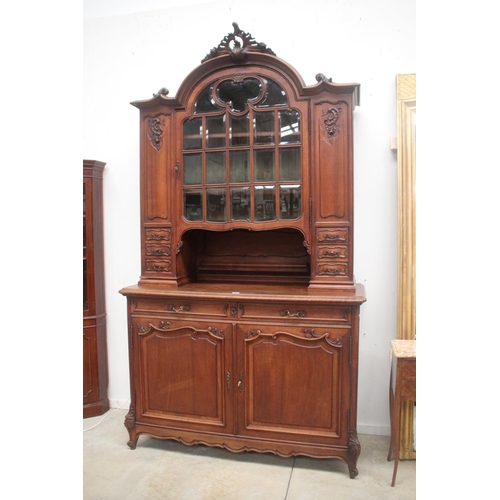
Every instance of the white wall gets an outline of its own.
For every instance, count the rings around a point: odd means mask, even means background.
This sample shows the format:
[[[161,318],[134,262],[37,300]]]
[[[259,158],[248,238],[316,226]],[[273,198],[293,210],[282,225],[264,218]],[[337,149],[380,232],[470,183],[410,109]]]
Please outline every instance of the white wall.
[[[183,79],[232,28],[233,21],[259,41],[265,43],[299,72],[307,85],[315,84],[315,75],[320,72],[340,83],[361,83],[361,104],[354,114],[355,160],[355,273],[357,281],[365,284],[368,300],[361,308],[359,379],[358,432],[389,435],[388,389],[390,340],[396,336],[397,272],[397,160],[390,148],[390,139],[396,135],[395,90],[395,73],[416,71],[415,0],[337,0],[279,1],[271,0],[247,2],[226,0],[197,2],[155,1],[104,2],[85,0],[84,7],[83,157],[106,162],[104,188],[107,325],[110,382],[108,394],[113,407],[124,404],[129,396],[126,309],[126,299],[118,293],[120,288],[137,283],[140,273],[139,197],[139,111],[128,103],[134,100],[147,99],[165,85],[174,97]],[[152,7],[160,10],[143,10]]]

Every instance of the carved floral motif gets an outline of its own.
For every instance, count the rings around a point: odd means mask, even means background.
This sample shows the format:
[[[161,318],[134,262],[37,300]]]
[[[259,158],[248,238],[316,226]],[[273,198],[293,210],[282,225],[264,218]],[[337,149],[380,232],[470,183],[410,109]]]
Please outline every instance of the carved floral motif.
[[[161,149],[162,143],[162,138],[164,130],[165,121],[164,118],[156,117],[149,117],[148,121],[149,129],[148,137],[152,146],[158,151]]]
[[[337,124],[341,110],[332,106],[322,113],[323,117],[325,134],[328,142],[331,143],[333,138],[338,136],[339,130]]]

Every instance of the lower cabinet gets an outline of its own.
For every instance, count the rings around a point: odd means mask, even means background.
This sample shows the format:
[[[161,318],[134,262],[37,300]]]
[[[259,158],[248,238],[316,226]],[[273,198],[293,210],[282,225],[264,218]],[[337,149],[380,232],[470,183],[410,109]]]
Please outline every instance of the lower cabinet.
[[[223,447],[234,452],[248,451],[269,452],[285,457],[299,455],[321,458],[338,458],[346,462],[352,479],[358,474],[356,466],[360,450],[356,429],[358,326],[359,303],[328,304],[298,303],[297,299],[269,304],[265,301],[234,302],[217,299],[191,300],[185,296],[138,296],[136,290],[125,289],[121,292],[128,296],[131,393],[131,406],[125,421],[130,437],[129,446],[134,449],[141,434],[177,440],[187,445],[200,444]]]

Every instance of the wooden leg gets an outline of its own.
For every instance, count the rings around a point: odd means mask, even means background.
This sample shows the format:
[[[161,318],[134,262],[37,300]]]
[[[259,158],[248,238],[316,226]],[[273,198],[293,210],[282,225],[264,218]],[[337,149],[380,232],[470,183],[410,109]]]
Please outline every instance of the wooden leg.
[[[394,397],[392,389],[392,372],[391,370],[389,389],[389,395],[390,417],[390,441],[388,454],[387,459],[389,461],[391,460],[393,453],[394,442],[393,415],[393,406],[394,404],[393,399]]]
[[[401,408],[401,400],[400,396],[397,391],[393,401],[393,411],[392,413],[394,422],[393,429],[394,438],[390,439],[394,441],[394,468],[391,486],[393,487],[395,484],[396,477],[399,459],[400,441],[400,430]]]
[[[129,411],[125,418],[124,424],[127,429],[129,433],[129,440],[127,444],[133,451],[136,447],[138,436],[135,427],[135,409],[131,403]]]
[[[361,447],[358,438],[356,430],[352,430],[349,437],[348,452],[348,466],[350,478],[353,479],[358,475],[357,462],[359,456],[361,451]]]

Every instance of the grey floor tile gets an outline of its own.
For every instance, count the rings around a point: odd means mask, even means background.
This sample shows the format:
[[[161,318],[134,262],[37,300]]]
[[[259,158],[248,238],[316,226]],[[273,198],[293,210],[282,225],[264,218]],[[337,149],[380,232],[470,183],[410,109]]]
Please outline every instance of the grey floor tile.
[[[174,441],[154,439],[147,436],[140,436],[136,450],[130,450],[127,445],[128,434],[124,426],[125,410],[110,410],[101,422],[101,416],[83,420],[84,430],[97,425],[83,434],[83,464],[84,500],[282,500],[327,500],[332,499],[409,500],[415,498],[415,461],[400,461],[396,486],[389,487],[394,463],[386,460],[389,437],[360,435],[362,450],[358,463],[359,475],[353,480],[349,478],[347,465],[339,460],[316,460],[305,457],[283,458],[270,454],[246,453],[235,454],[223,449],[203,446],[186,446]]]

